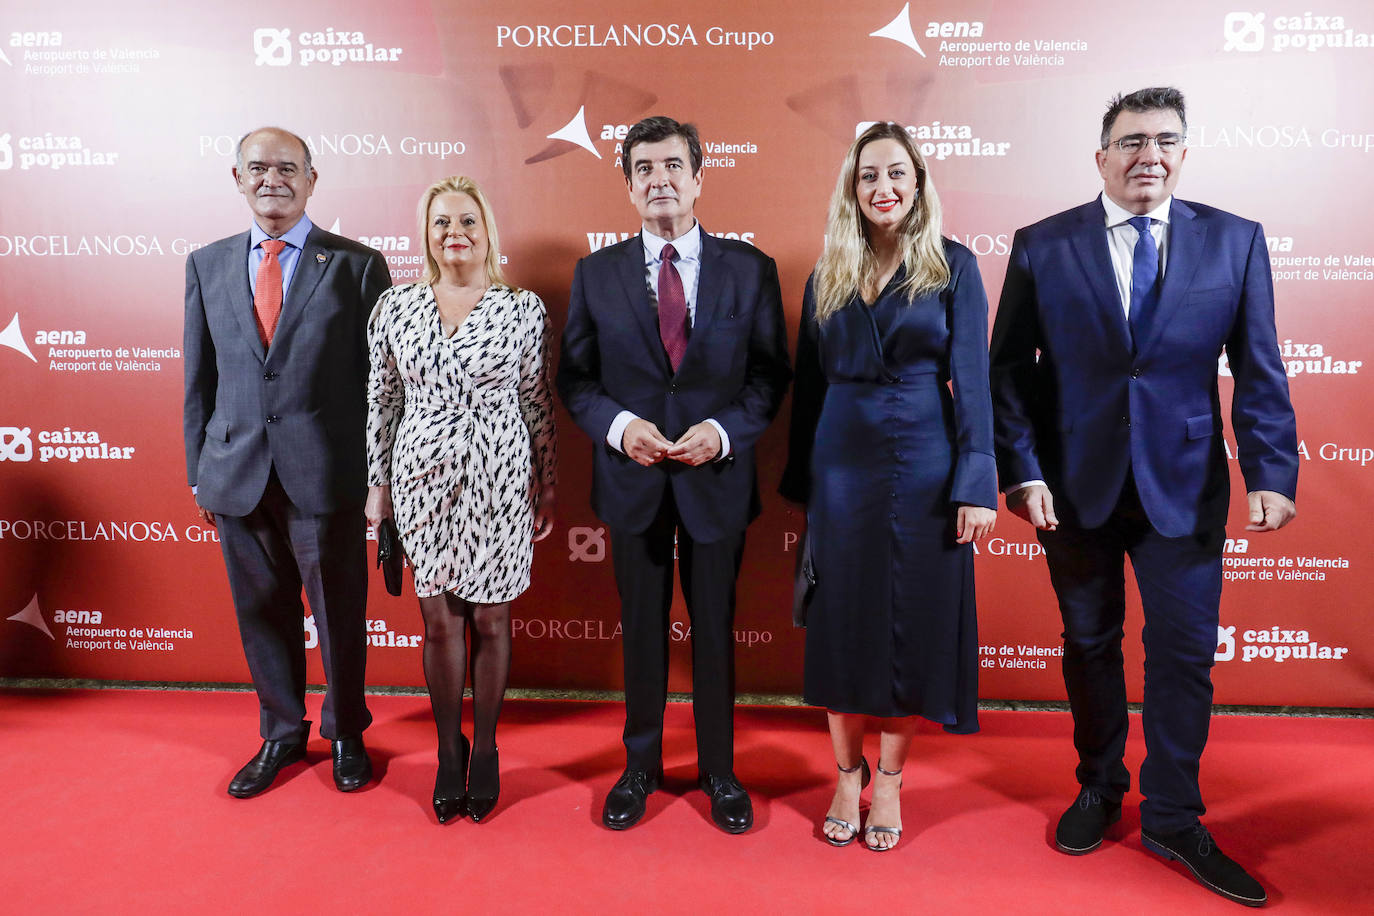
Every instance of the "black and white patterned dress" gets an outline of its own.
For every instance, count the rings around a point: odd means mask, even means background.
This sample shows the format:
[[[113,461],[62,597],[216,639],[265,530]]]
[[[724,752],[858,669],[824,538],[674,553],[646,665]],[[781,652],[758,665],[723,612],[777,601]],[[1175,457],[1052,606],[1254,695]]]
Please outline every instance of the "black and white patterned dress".
[[[395,518],[420,598],[449,592],[476,604],[511,601],[528,587],[532,558],[533,504],[539,489],[556,481],[556,436],[548,376],[549,321],[543,302],[532,292],[491,286],[452,336],[444,337],[434,292],[427,283],[391,287],[378,301],[369,320],[368,451],[369,485],[390,485]]]

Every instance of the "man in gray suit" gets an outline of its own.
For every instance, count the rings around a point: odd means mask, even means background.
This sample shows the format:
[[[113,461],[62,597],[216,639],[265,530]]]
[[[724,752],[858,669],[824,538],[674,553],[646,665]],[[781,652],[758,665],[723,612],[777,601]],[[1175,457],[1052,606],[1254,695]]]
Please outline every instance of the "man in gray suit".
[[[310,724],[305,718],[306,667],[300,591],[305,590],[316,624],[327,683],[320,732],[331,741],[334,783],[343,792],[368,784],[373,772],[360,735],[372,720],[364,698],[366,572],[365,547],[365,388],[368,371],[365,326],[373,303],[391,283],[388,267],[378,251],[316,228],[304,214],[317,177],[307,145],[292,132],[265,127],[242,138],[233,175],[255,218],[249,231],[212,243],[187,259],[184,344],[185,380],[184,429],[188,476],[201,518],[218,529],[245,654],[260,703],[261,749],[230,782],[228,794],[247,799],[269,787],[282,767],[304,759]]]

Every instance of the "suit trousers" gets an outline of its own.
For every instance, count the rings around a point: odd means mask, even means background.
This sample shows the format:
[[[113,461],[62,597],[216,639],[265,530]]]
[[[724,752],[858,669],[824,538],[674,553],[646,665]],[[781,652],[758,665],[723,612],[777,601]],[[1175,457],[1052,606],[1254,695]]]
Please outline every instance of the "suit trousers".
[[[667,692],[669,631],[675,534],[680,578],[691,624],[693,703],[699,772],[725,776],[733,771],[734,643],[735,586],[742,559],[744,530],[710,543],[696,543],[680,520],[670,487],[655,518],[646,531],[635,533],[612,529],[612,558],[621,605],[626,714],[624,735],[628,766],[652,773],[661,765],[663,723]]]
[[[260,704],[260,732],[266,740],[305,740],[310,726],[305,720],[306,662],[301,594],[303,587],[316,625],[327,685],[320,726],[321,735],[330,739],[360,735],[372,720],[365,701],[366,607],[367,580],[364,519],[358,507],[320,515],[301,513],[286,494],[273,470],[258,506],[247,517],[217,516],[218,529],[245,655]]]
[[[1143,720],[1146,756],[1140,770],[1141,825],[1150,831],[1171,832],[1193,825],[1205,811],[1198,783],[1199,763],[1208,735],[1212,698],[1211,670],[1216,649],[1225,531],[1220,527],[1183,537],[1167,538],[1154,531],[1142,507],[1132,475],[1128,475],[1114,511],[1101,528],[1083,529],[1061,523],[1056,531],[1039,531],[1064,624],[1063,675],[1074,720],[1074,741],[1079,757],[1077,781],[1118,802],[1131,784],[1123,761],[1128,722],[1122,647],[1125,605],[1124,558],[1129,555],[1143,606],[1144,683]]]

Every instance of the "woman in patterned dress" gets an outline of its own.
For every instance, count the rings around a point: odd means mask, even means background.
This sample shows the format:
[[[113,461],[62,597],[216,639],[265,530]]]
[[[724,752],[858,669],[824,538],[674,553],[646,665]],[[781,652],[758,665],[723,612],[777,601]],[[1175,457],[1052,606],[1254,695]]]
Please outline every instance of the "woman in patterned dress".
[[[479,822],[494,808],[500,788],[495,730],[510,670],[511,636],[510,602],[528,587],[533,543],[553,530],[556,440],[547,366],[549,327],[545,306],[534,293],[510,286],[502,276],[494,216],[481,190],[470,178],[455,176],[434,183],[422,196],[417,213],[427,261],[424,281],[391,288],[377,302],[369,323],[370,362],[368,433],[369,487],[366,515],[373,524],[393,516],[412,569],[425,628],[424,671],[438,733],[438,770],[432,802],[440,824],[464,814]],[[470,636],[475,728],[471,745],[461,731],[462,702]]]

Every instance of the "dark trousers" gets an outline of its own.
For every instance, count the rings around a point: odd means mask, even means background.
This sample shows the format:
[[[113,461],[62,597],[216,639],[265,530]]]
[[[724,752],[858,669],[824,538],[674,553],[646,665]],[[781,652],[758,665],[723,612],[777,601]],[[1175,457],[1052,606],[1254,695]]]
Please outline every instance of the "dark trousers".
[[[1064,623],[1063,673],[1074,721],[1074,741],[1079,756],[1078,781],[1117,801],[1131,785],[1123,760],[1128,720],[1122,649],[1125,600],[1124,558],[1129,555],[1143,605],[1145,664],[1143,728],[1147,754],[1140,773],[1142,827],[1166,833],[1193,825],[1205,810],[1198,785],[1199,761],[1208,736],[1212,697],[1211,671],[1216,648],[1222,573],[1223,527],[1179,538],[1164,538],[1152,528],[1140,503],[1133,480],[1129,475],[1117,505],[1104,526],[1088,530],[1063,524],[1054,532],[1039,532]]]
[[[359,507],[318,516],[303,513],[292,504],[273,471],[259,505],[247,517],[217,516],[217,524],[245,655],[260,704],[260,729],[264,740],[305,740],[309,727],[305,717],[306,662],[301,594],[303,586],[314,618],[328,687],[322,709],[321,734],[330,739],[360,735],[372,720],[365,702],[366,604],[365,523]]]
[[[735,585],[742,558],[744,531],[708,544],[696,543],[681,522],[670,489],[653,523],[641,534],[612,530],[612,558],[621,605],[626,711],[624,734],[628,767],[654,772],[661,764],[663,724],[668,682],[668,627],[673,588],[674,534],[677,538],[679,574],[692,626],[693,707],[699,771],[722,776],[733,772],[734,641]]]

